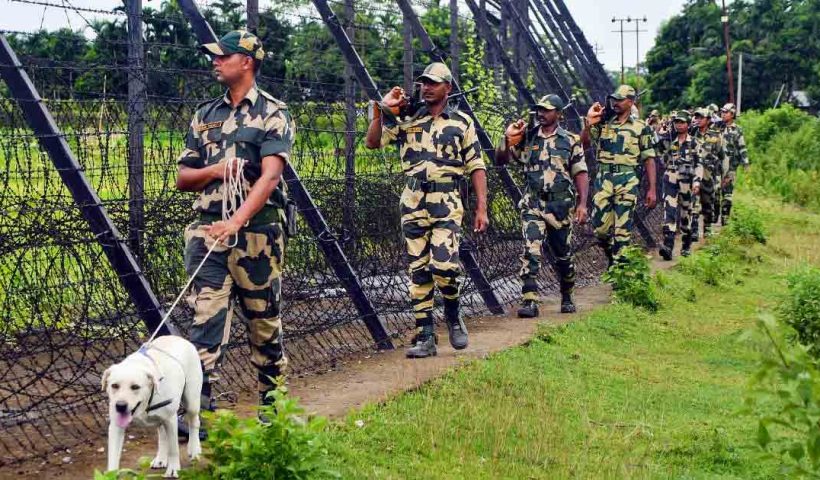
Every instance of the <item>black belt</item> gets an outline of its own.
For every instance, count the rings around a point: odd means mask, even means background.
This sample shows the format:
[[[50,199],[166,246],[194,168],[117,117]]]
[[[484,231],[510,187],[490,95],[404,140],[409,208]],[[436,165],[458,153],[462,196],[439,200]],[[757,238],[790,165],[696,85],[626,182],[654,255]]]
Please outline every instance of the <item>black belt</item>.
[[[635,172],[636,166],[627,165],[611,163],[599,163],[599,171],[604,172],[614,173],[618,173]]]
[[[416,191],[421,191],[424,193],[432,193],[436,192],[441,193],[447,193],[459,190],[459,188],[461,181],[457,179],[450,181],[424,181],[415,177],[408,177],[406,181],[406,186],[410,189]]]
[[[556,201],[561,201],[574,198],[574,194],[569,190],[564,190],[562,191],[557,191],[541,192],[539,196],[542,200],[547,202]]]
[[[257,226],[261,225],[281,222],[281,218],[280,209],[274,207],[266,206],[250,219],[248,226]],[[222,213],[204,212],[200,212],[200,221],[207,223],[213,223],[222,220]]]

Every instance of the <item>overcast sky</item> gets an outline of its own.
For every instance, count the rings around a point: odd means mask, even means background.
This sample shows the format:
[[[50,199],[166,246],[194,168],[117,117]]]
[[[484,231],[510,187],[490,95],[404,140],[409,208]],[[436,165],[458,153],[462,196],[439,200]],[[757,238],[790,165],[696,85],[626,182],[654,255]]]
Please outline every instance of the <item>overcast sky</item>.
[[[607,69],[620,70],[620,34],[612,31],[619,27],[619,23],[612,23],[613,16],[647,18],[647,23],[640,22],[640,29],[646,31],[640,33],[640,53],[642,61],[647,50],[652,46],[656,33],[662,22],[680,11],[686,0],[565,0],[570,10],[591,44],[599,47],[599,57]],[[63,9],[38,5],[28,4],[10,0],[1,0],[5,12],[0,18],[0,29],[18,31],[36,31],[41,25],[48,29],[54,29],[70,25],[74,29],[84,28],[86,23],[80,16]],[[623,24],[625,29],[633,31],[624,35],[624,61],[627,67],[635,65],[636,55],[635,21]],[[121,3],[117,0],[68,0],[70,4],[79,7],[109,10]],[[104,15],[92,13],[81,13],[85,18],[90,19]],[[44,0],[50,3],[59,4],[65,0]],[[145,1],[145,5],[157,4],[159,0],[152,0],[152,2]],[[264,0],[260,4],[268,3]]]

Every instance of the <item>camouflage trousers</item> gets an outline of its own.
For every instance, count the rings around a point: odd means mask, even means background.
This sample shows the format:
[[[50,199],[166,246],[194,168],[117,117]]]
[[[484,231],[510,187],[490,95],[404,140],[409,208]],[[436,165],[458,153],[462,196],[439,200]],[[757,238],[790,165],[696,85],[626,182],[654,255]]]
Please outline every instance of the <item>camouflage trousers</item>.
[[[722,187],[721,196],[721,213],[724,218],[724,223],[730,215],[732,204],[734,185],[736,178],[736,168],[729,171],[726,176],[726,184]]]
[[[546,241],[555,258],[555,266],[558,273],[561,292],[572,293],[575,283],[575,269],[573,256],[571,250],[572,222],[574,199],[570,195],[565,199],[546,202],[542,200],[531,198],[528,193],[522,201],[522,232],[525,244],[521,259],[520,277],[522,281],[522,300],[539,300],[538,287],[536,279],[540,269],[542,257],[542,249]]]
[[[195,278],[187,301],[195,313],[189,339],[198,349],[204,372],[211,383],[217,381],[224,347],[230,338],[233,302],[236,298],[248,323],[251,363],[258,369],[259,391],[269,391],[272,385],[270,378],[275,378],[282,374],[287,362],[282,346],[282,326],[280,318],[281,278],[284,255],[284,239],[281,225],[276,223],[245,227],[239,231],[236,246],[230,247],[221,244],[214,249]],[[185,267],[189,277],[201,262],[213,242],[202,227],[209,223],[196,221],[185,229]]]
[[[409,292],[417,326],[433,325],[432,315],[434,290],[436,285],[445,301],[459,299],[461,268],[459,261],[459,246],[463,213],[463,206],[458,192],[439,192],[425,193],[421,191],[405,188],[400,203],[402,232],[405,239],[409,265]]]
[[[591,222],[596,237],[605,250],[615,255],[624,247],[630,244],[634,221],[633,217],[640,189],[640,180],[636,171],[610,172],[601,170],[596,177],[594,187],[596,192],[593,197],[593,211]],[[614,235],[611,233],[614,227]]]
[[[679,223],[682,237],[686,240],[690,239],[693,207],[693,196],[692,189],[693,175],[680,172],[674,169],[667,169],[664,174],[663,184],[664,216],[663,232],[665,244],[674,243],[674,239]]]
[[[720,197],[721,193],[720,182],[720,177],[716,175],[711,169],[705,167],[703,179],[701,180],[700,193],[694,200],[693,212],[695,217],[702,215],[704,228],[706,232],[713,223],[717,222],[720,210]]]

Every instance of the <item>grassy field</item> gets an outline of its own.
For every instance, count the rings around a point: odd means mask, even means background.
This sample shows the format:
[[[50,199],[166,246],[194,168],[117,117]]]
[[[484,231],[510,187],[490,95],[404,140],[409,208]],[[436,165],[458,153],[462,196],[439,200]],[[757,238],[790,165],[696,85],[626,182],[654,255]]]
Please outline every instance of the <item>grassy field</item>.
[[[502,352],[485,361],[472,362],[418,390],[403,395],[383,405],[374,405],[352,415],[330,432],[331,457],[344,478],[772,478],[779,466],[762,458],[755,442],[756,419],[739,414],[750,376],[757,366],[759,354],[743,334],[752,326],[759,312],[772,310],[785,290],[784,272],[803,264],[820,265],[820,216],[757,195],[741,194],[737,203],[756,206],[765,216],[770,239],[766,245],[754,245],[743,251],[744,259],[723,274],[715,287],[680,268],[662,274],[659,290],[663,307],[655,315],[624,305],[613,305],[592,312],[579,321],[562,327],[542,326],[539,335],[527,345]]]

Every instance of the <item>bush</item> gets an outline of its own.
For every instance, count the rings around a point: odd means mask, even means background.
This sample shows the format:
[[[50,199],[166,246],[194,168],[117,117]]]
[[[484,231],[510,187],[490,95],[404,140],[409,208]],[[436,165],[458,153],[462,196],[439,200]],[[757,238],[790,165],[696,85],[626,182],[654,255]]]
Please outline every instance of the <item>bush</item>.
[[[795,334],[789,327],[778,322],[771,316],[763,316],[758,323],[758,329],[752,333],[757,339],[762,351],[761,363],[752,380],[746,400],[746,412],[758,417],[756,441],[766,455],[782,463],[781,471],[786,478],[819,477],[820,473],[820,422],[820,371],[816,362],[809,354],[807,348],[799,344],[790,344],[785,340]]]
[[[779,312],[784,322],[795,330],[795,338],[799,343],[807,346],[811,354],[816,358],[820,358],[820,269],[812,267],[806,267],[790,273],[787,277],[788,294],[779,307]]]
[[[274,399],[274,405],[260,407],[260,412],[271,421],[267,424],[261,424],[256,418],[240,419],[232,411],[220,410],[213,414],[205,413],[209,436],[203,447],[204,461],[181,473],[181,478],[196,480],[229,480],[238,479],[247,480],[340,478],[338,474],[328,469],[328,455],[323,433],[327,421],[321,417],[306,418],[304,411],[294,399],[287,397],[285,387],[280,387],[271,393]]]
[[[602,277],[604,281],[610,283],[613,287],[614,298],[618,301],[646,309],[652,312],[657,311],[660,306],[654,283],[651,282],[649,258],[640,248],[632,246],[621,249],[618,259]]]
[[[758,243],[765,244],[767,237],[761,212],[755,208],[739,202],[733,210],[731,220],[726,229],[727,234],[746,244]]]

